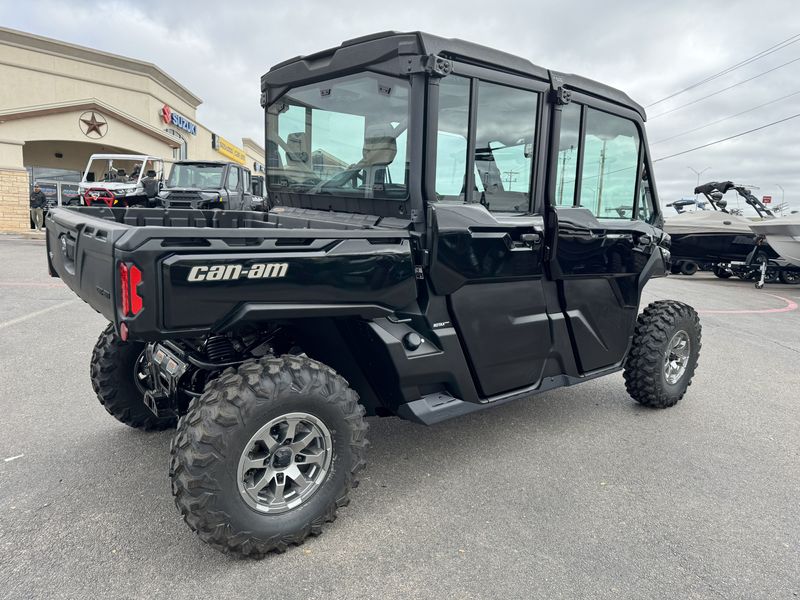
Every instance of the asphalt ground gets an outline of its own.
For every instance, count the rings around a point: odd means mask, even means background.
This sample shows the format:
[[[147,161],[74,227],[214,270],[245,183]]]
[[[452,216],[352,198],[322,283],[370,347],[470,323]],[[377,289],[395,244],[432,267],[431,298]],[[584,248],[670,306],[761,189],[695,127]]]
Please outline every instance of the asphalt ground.
[[[704,344],[696,377],[685,399],[669,411],[640,408],[626,395],[621,375],[610,376],[428,428],[394,419],[370,419],[368,467],[350,503],[318,539],[261,561],[232,559],[205,546],[186,528],[173,505],[167,473],[170,433],[144,434],[117,423],[98,403],[89,385],[88,366],[92,346],[106,322],[46,271],[43,243],[0,236],[0,493],[0,597],[7,598],[440,598],[792,598],[800,594],[800,507],[800,286],[770,285],[760,291],[739,280],[721,281],[707,274],[656,280],[647,285],[645,301],[675,297],[700,309]]]

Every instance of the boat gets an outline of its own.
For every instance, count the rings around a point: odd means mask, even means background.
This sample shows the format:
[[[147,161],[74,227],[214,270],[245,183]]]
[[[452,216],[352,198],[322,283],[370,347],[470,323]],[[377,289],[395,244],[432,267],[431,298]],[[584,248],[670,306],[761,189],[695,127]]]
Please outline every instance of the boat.
[[[751,228],[756,234],[765,236],[768,245],[784,259],[793,265],[800,267],[800,214],[788,215],[790,216],[751,223]]]
[[[742,217],[718,211],[701,210],[692,212],[684,212],[669,218],[665,221],[665,229],[671,237],[671,251],[674,261],[691,261],[699,265],[724,262],[743,261],[748,257],[756,242],[757,236],[751,228],[752,222]]]
[[[732,274],[731,263],[753,263],[755,249],[755,263],[776,259],[779,255],[767,244],[762,244],[757,248],[758,236],[751,228],[754,221],[732,213],[723,197],[728,191],[735,190],[756,212],[760,219],[772,220],[775,215],[745,187],[729,181],[721,182],[711,182],[695,187],[694,194],[703,194],[708,202],[682,200],[671,204],[678,214],[666,218],[664,229],[672,238],[671,249],[674,273],[693,274],[699,269],[709,269],[724,279]],[[747,278],[750,268],[736,269],[736,274]],[[701,210],[687,211],[690,204],[694,204]],[[705,209],[708,204],[713,210]]]

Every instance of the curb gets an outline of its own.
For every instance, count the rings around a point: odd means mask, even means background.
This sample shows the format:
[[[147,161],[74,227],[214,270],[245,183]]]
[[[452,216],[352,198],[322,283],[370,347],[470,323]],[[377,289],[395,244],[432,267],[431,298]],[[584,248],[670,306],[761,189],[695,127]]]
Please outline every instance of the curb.
[[[38,232],[30,231],[32,232],[9,231],[0,231],[1,239],[5,239],[12,238],[21,239],[36,240],[45,241],[46,232]]]

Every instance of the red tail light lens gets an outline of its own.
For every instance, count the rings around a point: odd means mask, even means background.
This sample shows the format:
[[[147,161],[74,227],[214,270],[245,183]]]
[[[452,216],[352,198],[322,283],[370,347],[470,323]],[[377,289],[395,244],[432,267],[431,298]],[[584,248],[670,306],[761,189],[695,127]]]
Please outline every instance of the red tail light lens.
[[[121,298],[121,309],[124,316],[130,315],[130,297],[129,274],[127,265],[124,263],[119,263],[120,290]]]
[[[141,271],[135,265],[131,265],[129,269],[130,308],[133,315],[139,314],[143,306],[142,298],[138,294],[137,286],[141,282],[142,276]]]
[[[139,268],[132,264],[128,264],[120,262],[119,265],[120,291],[121,297],[121,309],[123,316],[134,316],[142,310],[143,306],[143,301],[138,292],[137,286],[142,281],[142,274]]]

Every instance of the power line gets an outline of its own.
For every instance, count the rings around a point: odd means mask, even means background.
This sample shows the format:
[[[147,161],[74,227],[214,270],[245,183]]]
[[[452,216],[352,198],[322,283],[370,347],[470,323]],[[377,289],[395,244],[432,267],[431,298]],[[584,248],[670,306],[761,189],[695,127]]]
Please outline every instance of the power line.
[[[714,80],[727,74],[741,67],[761,59],[790,45],[800,41],[800,34],[795,34],[787,39],[725,69],[691,85],[662,98],[646,106],[646,108],[653,106]]]
[[[660,140],[651,143],[650,146],[652,146],[681,137],[686,135],[720,123],[753,111],[763,107],[786,99],[796,95],[800,94],[800,90],[794,92],[758,105],[743,111],[737,113],[711,122],[706,124]]]
[[[682,155],[727,141],[758,131],[795,118],[800,117],[800,113],[798,113],[787,117],[740,133],[734,135],[689,149],[653,160],[654,163],[657,162]]]
[[[650,117],[649,120],[652,120],[700,102],[704,100],[734,88],[775,71],[779,69],[794,63],[800,61],[800,57],[799,57],[744,80],[687,103]]]

